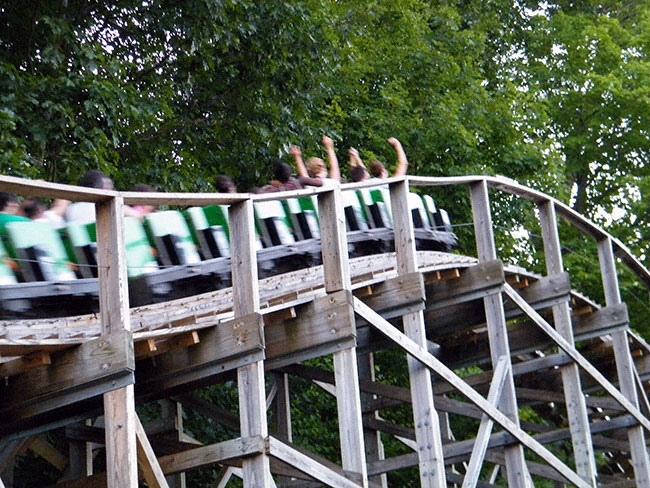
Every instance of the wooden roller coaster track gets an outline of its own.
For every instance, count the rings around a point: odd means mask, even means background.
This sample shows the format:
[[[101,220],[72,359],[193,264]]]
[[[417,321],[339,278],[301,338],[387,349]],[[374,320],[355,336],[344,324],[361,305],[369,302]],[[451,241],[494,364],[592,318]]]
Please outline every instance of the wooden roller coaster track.
[[[241,478],[245,487],[388,487],[390,472],[417,467],[421,487],[495,487],[498,478],[511,487],[531,487],[544,478],[558,486],[650,487],[650,462],[647,444],[650,406],[646,393],[650,379],[650,347],[630,330],[627,310],[618,288],[617,258],[650,288],[650,273],[618,240],[553,198],[504,178],[479,176],[446,178],[409,177],[384,180],[390,187],[395,252],[350,259],[341,194],[376,182],[262,195],[226,194],[135,193],[95,190],[0,176],[0,191],[96,203],[99,314],[2,321],[0,329],[0,488],[14,486],[11,464],[29,448],[67,474],[57,487],[137,487],[139,477],[150,487],[183,486],[181,473],[207,466],[221,466],[218,486],[225,487],[232,476]],[[229,205],[232,286],[187,298],[130,308],[122,219],[124,204],[177,205]],[[258,280],[252,202],[317,195],[323,265]],[[433,251],[416,251],[407,195],[411,186],[468,186],[477,248],[477,257]],[[533,202],[539,218],[546,266],[544,277],[498,261],[488,188]],[[315,383],[336,398],[341,462],[339,466],[293,443],[288,376],[296,376]],[[557,216],[596,241],[605,300],[602,306],[572,290],[563,266]],[[238,430],[240,436],[211,445],[199,445],[183,432],[179,405]],[[176,442],[158,444],[155,425],[143,425],[135,411],[136,402],[171,398]],[[373,355],[389,349],[403,351],[408,362],[409,387],[392,385],[375,379]],[[237,378],[239,417],[191,395],[197,388],[222,382]],[[478,427],[473,439],[455,440],[449,426],[449,416],[472,418]],[[413,426],[396,425],[382,418],[381,411],[397,405],[411,405]],[[411,452],[388,459],[384,456],[381,436],[397,437]],[[69,445],[66,455],[49,444],[42,434],[64,426]],[[106,446],[106,472],[92,472],[91,446]],[[530,407],[548,417],[545,424],[520,419],[521,407]],[[333,372],[307,365],[305,360],[332,356]],[[461,378],[454,372],[474,364],[482,370]],[[563,442],[561,460],[553,446]],[[91,425],[83,421],[99,417],[104,421]],[[268,410],[273,410],[273,425],[269,427]]]

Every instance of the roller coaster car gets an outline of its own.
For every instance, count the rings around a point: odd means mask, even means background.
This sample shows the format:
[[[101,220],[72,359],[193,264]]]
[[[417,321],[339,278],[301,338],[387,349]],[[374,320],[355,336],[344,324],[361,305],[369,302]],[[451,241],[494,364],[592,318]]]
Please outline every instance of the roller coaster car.
[[[231,286],[228,207],[215,206],[191,207],[184,211],[160,211],[146,216],[143,222],[130,217],[124,217],[124,229],[130,305],[138,306],[181,298]],[[98,307],[96,244],[95,226],[71,223],[57,233],[46,224],[29,221],[7,223],[0,242],[0,319],[17,319],[66,316],[96,312]],[[321,264],[320,235],[316,197],[254,203],[258,275],[263,278]],[[343,191],[343,200],[350,257],[388,252],[394,249],[390,201],[387,189]],[[432,198],[409,194],[408,201],[414,224],[417,249],[449,251],[457,245],[446,212],[436,208]]]
[[[0,319],[24,319],[45,316],[57,317],[98,311],[97,294],[97,280],[92,278],[77,279],[72,263],[68,260],[64,246],[57,232],[45,223],[29,221],[14,221],[6,224],[1,236],[3,244],[0,249],[2,285],[0,287]]]

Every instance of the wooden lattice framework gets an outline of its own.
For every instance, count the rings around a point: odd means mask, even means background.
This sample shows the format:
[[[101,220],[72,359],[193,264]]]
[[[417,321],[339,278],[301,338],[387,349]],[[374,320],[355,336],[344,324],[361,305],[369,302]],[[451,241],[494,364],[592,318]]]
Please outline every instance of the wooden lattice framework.
[[[139,475],[151,487],[168,487],[179,481],[169,476],[207,465],[223,465],[220,487],[234,474],[242,478],[246,487],[301,486],[386,487],[388,471],[417,465],[422,487],[493,486],[494,478],[478,481],[485,461],[505,468],[508,487],[533,486],[531,474],[574,486],[650,487],[650,463],[646,438],[650,423],[645,386],[650,378],[649,347],[629,330],[626,306],[621,301],[616,272],[616,257],[650,287],[650,273],[617,240],[556,200],[503,178],[479,177],[436,178],[412,177],[388,179],[394,224],[395,254],[352,260],[348,258],[341,192],[360,187],[350,185],[280,194],[149,194],[93,190],[6,177],[0,177],[0,190],[21,194],[96,202],[97,215],[100,315],[58,319],[5,322],[0,325],[0,374],[5,380],[0,397],[0,473],[7,481],[13,459],[29,448],[78,477],[56,485],[69,488],[90,486],[137,487]],[[123,204],[230,205],[232,288],[163,304],[129,309],[122,218]],[[252,202],[314,194],[318,196],[323,266],[259,281],[257,274]],[[478,259],[435,252],[416,252],[407,194],[410,186],[468,186],[472,205]],[[135,413],[135,398],[170,398],[177,403],[239,426],[240,437],[212,445],[188,448],[170,455],[157,455],[150,441],[151,426],[143,426]],[[539,277],[498,262],[488,194],[488,187],[532,201],[538,208],[548,275]],[[337,398],[342,466],[334,465],[292,444],[287,376],[292,373],[315,381]],[[596,241],[606,301],[603,308],[571,292],[563,265],[557,223],[558,215]],[[493,370],[461,379],[449,368],[458,349],[433,353],[432,342],[455,328],[472,332],[475,344],[467,360],[487,358]],[[240,418],[228,418],[186,393],[228,372],[237,372]],[[407,352],[411,391],[374,381],[373,350],[393,346]],[[536,402],[554,402],[566,405],[567,427],[543,431],[519,420],[519,406]],[[412,403],[413,430],[383,422],[376,412],[390,403]],[[481,419],[475,440],[454,441],[448,429],[448,413]],[[598,473],[595,452],[605,450],[630,458],[629,468],[616,473]],[[89,442],[105,443],[107,472],[92,474],[83,454]],[[38,434],[65,425],[70,442],[69,458],[53,450]],[[379,432],[400,438],[413,453],[385,460]],[[544,444],[570,439],[573,469],[548,450]],[[334,374],[302,365],[301,360],[333,354]],[[97,398],[103,397],[103,426],[86,426],[78,422],[102,412]],[[558,352],[538,358],[526,353],[553,346]],[[275,409],[273,434],[267,424],[267,405]],[[454,390],[469,400],[461,403],[444,395]],[[540,377],[554,388],[539,390]],[[466,462],[462,475],[451,467]],[[539,389],[522,387],[522,377]],[[544,462],[527,460],[528,451]],[[512,317],[527,318],[508,327]],[[265,371],[272,386],[266,391]]]

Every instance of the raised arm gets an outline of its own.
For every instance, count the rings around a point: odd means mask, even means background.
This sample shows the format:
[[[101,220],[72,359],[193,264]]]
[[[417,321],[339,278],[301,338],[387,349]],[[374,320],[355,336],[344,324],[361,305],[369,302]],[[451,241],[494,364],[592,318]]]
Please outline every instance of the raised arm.
[[[326,150],[329,166],[329,177],[338,181],[342,180],[341,179],[340,169],[334,148],[333,140],[327,136],[323,136],[322,142]]]
[[[394,176],[402,176],[406,175],[408,167],[408,162],[404,151],[400,141],[393,137],[389,138],[387,142],[394,147],[397,155],[397,167]]]
[[[349,163],[350,167],[360,166],[365,168],[365,165],[361,159],[357,150],[356,149],[351,147],[348,152],[349,156]]]
[[[294,158],[297,169],[298,176],[304,178],[308,178],[309,176],[306,168],[302,158],[302,153],[300,147],[296,146],[297,145],[292,145],[289,150],[289,154],[291,154]]]

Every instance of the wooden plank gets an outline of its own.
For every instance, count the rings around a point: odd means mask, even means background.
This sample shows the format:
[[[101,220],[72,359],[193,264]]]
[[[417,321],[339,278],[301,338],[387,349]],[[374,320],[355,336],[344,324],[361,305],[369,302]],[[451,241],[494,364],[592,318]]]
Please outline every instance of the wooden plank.
[[[251,199],[229,206],[229,220],[231,252],[233,310],[235,319],[251,314],[260,312],[260,304],[254,233],[253,204]],[[242,437],[266,438],[268,434],[265,400],[264,362],[260,359],[249,364],[237,368],[240,420],[240,430]],[[272,482],[269,458],[264,450],[256,455],[242,460],[242,467],[244,486],[253,486],[263,488],[271,488]]]
[[[91,340],[77,347],[66,350],[52,357],[52,365],[27,371],[18,377],[12,377],[0,385],[0,414],[6,422],[0,429],[0,433],[12,422],[23,421],[30,417],[62,407],[72,403],[96,396],[115,389],[114,381],[121,380],[116,384],[122,384],[124,380],[132,385],[134,364],[130,332],[122,330],[112,335]]]
[[[123,201],[121,197],[116,197],[108,201],[96,204],[97,257],[98,263],[99,298],[102,335],[109,337],[121,331],[130,331],[130,326],[126,256],[122,221],[123,215]],[[106,426],[106,460],[109,488],[134,488],[138,487],[134,390],[132,384],[123,388],[104,394],[104,414]],[[132,361],[133,355],[132,340],[129,346],[126,350]]]
[[[278,440],[270,436],[269,443],[270,454],[286,463],[288,463],[297,469],[329,486],[334,486],[342,488],[358,488],[360,485],[348,479],[341,474],[313,460],[308,456]]]
[[[139,466],[143,473],[143,476],[150,488],[169,488],[169,486],[154,452],[141,423],[138,417],[136,417],[137,455]]]
[[[82,201],[95,202],[106,201],[118,194],[114,191],[76,186],[47,182],[40,180],[33,180],[3,175],[0,175],[0,191],[15,193],[22,196],[35,196],[66,199],[73,201]]]
[[[480,183],[470,184],[470,192],[476,243],[479,262],[491,261],[497,259],[487,185],[485,180]],[[497,294],[484,297],[484,303],[490,348],[491,361],[494,370],[500,357],[510,358],[510,348],[508,340],[502,294]],[[522,446],[514,446],[506,449],[506,468],[508,480],[508,485],[514,488],[526,488],[528,484],[525,460]],[[508,375],[501,401],[501,410],[518,425],[518,408],[515,395],[512,374]]]
[[[384,281],[375,285],[372,294],[363,297],[364,301],[369,307],[378,312],[387,320],[407,313],[419,311],[424,309],[424,295],[423,277],[418,271],[413,273],[407,273]]]
[[[505,276],[502,263],[498,260],[490,260],[469,267],[461,271],[461,276],[456,279],[441,281],[436,281],[426,286],[426,311],[434,310],[484,297],[498,292],[505,281]]]
[[[43,366],[52,364],[51,358],[49,353],[44,351],[38,351],[33,353],[20,357],[14,359],[6,362],[0,363],[0,377],[9,377]]]
[[[160,457],[158,461],[165,475],[184,472],[238,458],[249,458],[267,452],[267,446],[265,440],[257,435],[253,437],[244,437],[233,439],[210,445],[187,450],[182,452]]]
[[[454,385],[458,391],[464,395],[473,403],[519,441],[523,445],[532,450],[570,482],[577,486],[586,488],[590,486],[586,483],[563,463],[499,410],[494,407],[477,392],[463,381],[451,370],[427,351],[393,327],[390,323],[385,321],[359,300],[355,300],[355,311],[364,316],[369,323],[428,368],[435,372],[448,382]]]
[[[155,361],[147,360],[139,361],[136,373],[138,392],[159,392],[224,372],[240,364],[247,364],[260,359],[263,355],[264,343],[262,318],[259,313],[251,313],[236,319],[230,320],[199,332],[200,342],[192,346],[178,349],[169,354],[156,355]]]
[[[617,374],[622,396],[637,412],[639,403],[633,373],[635,366],[630,352],[626,330],[613,332],[612,337]],[[601,273],[606,302],[608,306],[621,304],[621,299],[612,242],[609,237],[598,241],[598,250]],[[628,437],[635,477],[638,486],[650,486],[650,458],[646,444],[645,434],[639,425],[628,430]],[[640,422],[648,430],[648,423]]]
[[[407,356],[417,448],[419,463],[420,485],[427,488],[443,488],[447,486],[445,474],[440,423],[433,399],[432,381],[430,371],[412,357]],[[409,187],[406,181],[389,184],[394,233],[398,276],[406,275],[418,271],[418,266],[411,210],[408,204]],[[426,348],[427,340],[423,312],[412,312],[404,315],[402,320],[405,335],[419,345]],[[457,280],[451,280],[439,283],[452,283]]]
[[[266,346],[266,368],[275,368],[282,364],[288,364],[295,362],[292,355],[299,354],[301,359],[307,359],[306,351],[311,350],[311,357],[318,357],[341,349],[341,345],[349,347],[354,344],[355,330],[351,292],[342,290],[315,299],[308,304],[300,307],[296,318],[267,325],[264,331]]]

